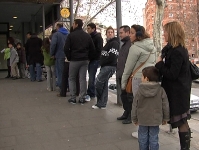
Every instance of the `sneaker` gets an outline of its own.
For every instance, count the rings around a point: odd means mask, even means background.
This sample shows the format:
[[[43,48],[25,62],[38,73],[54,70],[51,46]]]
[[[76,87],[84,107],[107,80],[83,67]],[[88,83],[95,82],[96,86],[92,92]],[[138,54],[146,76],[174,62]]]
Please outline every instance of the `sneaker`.
[[[79,99],[79,102],[82,106],[85,102],[85,99],[83,98],[81,99]]]
[[[138,139],[138,132],[132,132],[132,137],[133,137]]]
[[[76,99],[72,99],[72,98],[68,100],[69,103],[76,104]]]
[[[106,109],[106,107],[98,107],[97,105],[93,105],[92,108],[93,109]]]
[[[90,96],[88,95],[85,96],[85,101],[88,102],[91,100]]]

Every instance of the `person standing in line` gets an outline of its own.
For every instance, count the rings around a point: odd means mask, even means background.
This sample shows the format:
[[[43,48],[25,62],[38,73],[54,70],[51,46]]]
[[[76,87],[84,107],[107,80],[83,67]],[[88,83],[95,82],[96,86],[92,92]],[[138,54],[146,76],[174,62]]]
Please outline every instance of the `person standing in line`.
[[[57,84],[59,88],[60,89],[61,89],[62,77],[64,66],[65,59],[64,48],[65,43],[68,33],[69,33],[67,29],[63,28],[63,24],[58,23],[56,26],[57,32],[53,33],[52,38],[50,45],[50,52],[51,58],[52,56],[55,60],[55,65],[56,69],[55,67],[57,78]]]
[[[123,74],[126,61],[129,51],[130,46],[131,48],[131,41],[129,36],[130,32],[130,27],[126,25],[122,26],[121,25],[119,32],[120,39],[122,43],[122,45],[119,51],[119,53],[117,65],[116,76],[117,94],[118,99],[122,98],[121,99],[123,106],[124,111],[123,115],[117,118],[117,120],[123,120],[122,123],[124,124],[128,124],[132,123],[131,118],[132,102],[133,98],[133,94],[128,93],[124,90],[121,90],[121,82],[122,74]]]
[[[21,43],[19,41],[17,44],[17,52],[19,57],[19,61],[18,65],[20,78],[25,79],[25,74],[26,60],[26,56],[25,49],[23,48]]]
[[[91,59],[88,65],[88,71],[89,77],[87,93],[86,99],[84,100],[89,101],[90,101],[90,99],[95,97],[96,96],[95,91],[95,83],[96,73],[99,66],[99,61],[101,53],[103,46],[103,40],[101,34],[96,31],[96,25],[93,23],[89,23],[87,26],[87,31],[91,36],[92,39],[95,46],[95,48],[96,54],[95,52],[94,56],[92,60]]]
[[[159,132],[159,125],[165,125],[169,119],[169,105],[167,96],[164,90],[158,82],[159,82],[159,73],[157,68],[153,66],[145,67],[142,71],[142,83],[140,83],[137,93],[133,101],[132,118],[133,121],[135,125],[139,126],[138,133],[138,138],[139,146],[140,150],[159,150],[158,136]]]
[[[96,88],[97,104],[93,105],[92,108],[95,109],[106,109],[106,107],[108,99],[108,81],[110,77],[114,74],[116,70],[117,60],[119,48],[119,39],[115,37],[114,30],[112,27],[108,27],[106,31],[107,41],[106,45],[102,48],[102,50],[100,60],[100,64],[101,68],[99,73],[97,76],[96,80],[96,84],[95,86]]]
[[[33,33],[29,39],[27,41],[25,49],[26,49],[27,53],[28,56],[26,57],[28,58],[27,63],[29,67],[30,73],[30,78],[32,82],[36,80],[39,82],[43,81],[42,80],[42,71],[41,67],[43,64],[43,55],[41,50],[42,44],[42,39],[38,38],[36,34],[37,33]],[[35,73],[35,66],[36,68],[36,76]]]
[[[188,51],[185,44],[185,33],[180,23],[174,21],[165,24],[163,28],[165,41],[169,43],[163,48],[161,57],[159,57],[156,66],[159,70],[159,71],[162,76],[162,86],[165,90],[168,97],[170,109],[170,119],[169,123],[170,123],[172,128],[178,128],[179,138],[180,140],[181,150],[190,150],[190,143],[191,133],[188,121],[191,117],[189,109],[190,109],[190,103],[191,85],[192,83],[190,71],[190,64],[189,60]]]
[[[79,75],[80,89],[79,101],[80,105],[85,103],[85,99],[87,86],[86,75],[88,67],[88,61],[93,59],[93,56],[95,52],[95,48],[92,40],[90,35],[82,30],[83,22],[81,19],[75,19],[73,23],[73,32],[70,33],[67,38],[65,45],[65,54],[67,58],[70,62],[69,65],[69,87],[71,98],[67,101],[73,104],[76,104],[76,80],[78,73]]]
[[[47,90],[50,91],[55,91],[56,85],[55,69],[55,62],[54,57],[53,59],[50,55],[50,43],[49,38],[45,38],[43,41],[42,52],[43,52],[44,60],[44,64],[46,69],[47,75]]]
[[[17,62],[18,64],[19,60],[18,54],[14,47],[15,44],[13,43],[9,43],[8,45],[10,49],[10,59],[11,73],[13,77],[13,80],[15,80],[19,78],[19,72]]]
[[[121,85],[122,90],[125,90],[127,83],[128,79],[132,73],[134,71],[144,62],[145,62],[143,66],[136,72],[132,80],[132,90],[133,96],[135,96],[137,92],[139,85],[141,82],[142,73],[142,69],[148,66],[154,66],[156,62],[156,49],[154,46],[153,40],[151,39],[147,32],[146,32],[144,27],[139,25],[132,25],[130,31],[130,37],[132,44],[132,46],[130,47],[128,56],[126,62],[123,74],[122,76]],[[138,132],[134,132],[133,131],[132,136],[138,138]]]

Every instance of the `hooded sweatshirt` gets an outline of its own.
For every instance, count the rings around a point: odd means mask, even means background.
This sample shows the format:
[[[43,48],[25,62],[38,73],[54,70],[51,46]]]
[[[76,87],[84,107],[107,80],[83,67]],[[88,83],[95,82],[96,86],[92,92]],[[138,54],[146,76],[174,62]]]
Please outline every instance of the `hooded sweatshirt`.
[[[135,70],[144,62],[146,63],[138,70],[134,76],[136,78],[141,78],[142,76],[142,69],[148,66],[154,66],[156,62],[156,48],[154,47],[153,40],[149,38],[148,38],[141,41],[137,41],[134,43],[132,45],[129,50],[129,53],[126,62],[124,72],[122,76],[122,82],[121,80],[122,88],[123,89],[125,89],[128,79],[134,70]],[[148,57],[148,61],[147,59]]]
[[[65,58],[64,49],[66,39],[68,34],[68,30],[67,30],[64,28],[60,28],[58,31],[53,34],[50,47],[50,54],[51,56],[55,56],[55,58]]]
[[[10,65],[11,67],[14,63],[18,63],[19,61],[19,57],[17,52],[13,46],[11,49],[10,47]]]
[[[133,122],[143,126],[157,126],[161,124],[163,120],[168,121],[170,116],[169,113],[169,103],[167,97],[167,96],[164,90],[160,85],[159,83],[155,82],[144,82],[140,84],[138,91],[133,101],[132,112],[132,116]]]

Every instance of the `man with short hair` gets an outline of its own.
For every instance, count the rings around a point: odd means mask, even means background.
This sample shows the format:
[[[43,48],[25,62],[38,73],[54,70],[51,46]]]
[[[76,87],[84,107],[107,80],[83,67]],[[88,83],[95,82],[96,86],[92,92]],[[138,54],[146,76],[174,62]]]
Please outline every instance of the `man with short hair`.
[[[95,53],[95,48],[92,40],[90,35],[82,30],[83,22],[81,19],[75,19],[73,23],[73,30],[74,31],[69,34],[65,44],[65,53],[67,58],[70,62],[69,67],[69,88],[71,96],[71,98],[67,101],[73,104],[76,104],[76,78],[79,73],[80,90],[79,101],[80,105],[85,103],[85,99],[87,86],[86,75],[88,67],[88,62],[89,60],[93,60],[93,57]]]
[[[95,93],[95,79],[97,70],[99,66],[99,61],[101,53],[103,46],[103,40],[101,36],[101,34],[96,31],[96,25],[93,23],[89,23],[87,26],[87,31],[90,35],[92,39],[95,46],[95,50],[96,52],[93,57],[94,58],[90,60],[88,67],[88,72],[89,76],[88,87],[87,92],[86,101],[90,101],[90,99],[95,97],[96,96]]]
[[[65,58],[64,47],[67,36],[69,32],[64,27],[63,29],[63,24],[59,23],[56,26],[56,30],[58,31],[53,34],[50,46],[50,55],[54,58],[56,59],[55,64],[57,79],[57,84],[60,89],[61,89],[62,75],[64,66]]]
[[[121,90],[121,81],[122,75],[124,71],[126,61],[129,51],[130,46],[131,48],[131,43],[129,35],[130,33],[130,27],[126,25],[120,27],[119,34],[121,42],[123,43],[119,51],[118,61],[117,66],[116,75],[117,93],[117,97],[119,101],[120,97],[123,104],[124,112],[122,116],[117,118],[117,120],[123,120],[122,124],[128,124],[132,123],[131,118],[132,102],[133,98],[133,94],[128,93],[124,90]]]

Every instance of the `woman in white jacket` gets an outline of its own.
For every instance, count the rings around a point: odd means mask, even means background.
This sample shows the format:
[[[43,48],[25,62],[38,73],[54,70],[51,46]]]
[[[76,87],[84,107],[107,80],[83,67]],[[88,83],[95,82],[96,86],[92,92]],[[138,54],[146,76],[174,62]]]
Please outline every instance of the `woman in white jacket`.
[[[143,66],[136,72],[132,80],[132,90],[134,97],[137,92],[139,85],[141,82],[142,73],[142,69],[148,66],[154,66],[156,62],[156,49],[154,46],[153,41],[145,30],[146,29],[142,26],[138,25],[132,25],[131,28],[130,33],[130,37],[132,44],[132,46],[130,47],[128,56],[126,62],[124,72],[122,76],[122,80],[121,82],[122,88],[124,91],[129,77],[132,73],[134,71],[144,62],[145,62]],[[132,133],[132,137],[133,136],[137,137],[137,133]]]

